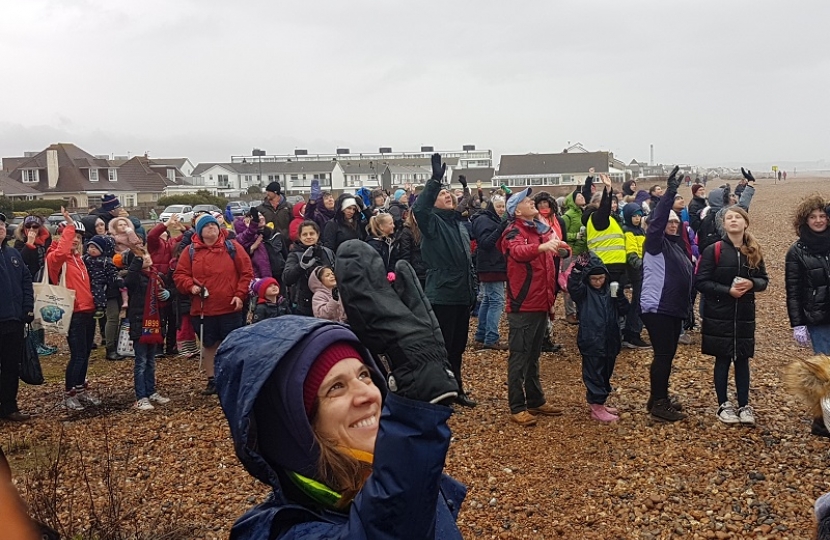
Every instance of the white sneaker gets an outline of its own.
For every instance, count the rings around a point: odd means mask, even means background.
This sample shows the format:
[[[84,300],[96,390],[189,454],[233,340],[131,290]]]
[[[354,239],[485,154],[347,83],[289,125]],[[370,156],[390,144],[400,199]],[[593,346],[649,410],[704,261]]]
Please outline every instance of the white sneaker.
[[[160,404],[166,404],[170,402],[170,399],[161,395],[157,392],[149,396],[149,400]]]
[[[63,407],[69,410],[80,411],[84,410],[84,406],[80,402],[76,396],[67,396],[63,403]]]
[[[88,391],[77,392],[77,398],[83,405],[88,406],[98,406],[101,404],[101,400],[88,392]]]
[[[135,403],[134,408],[139,410],[146,411],[152,410],[155,408],[150,402],[148,398],[141,398]]]
[[[742,425],[754,426],[756,422],[755,418],[754,411],[751,406],[747,405],[748,406],[741,407],[738,412],[739,420]]]
[[[736,412],[734,407],[729,400],[721,404],[717,414],[718,418],[722,423],[731,425],[741,423],[741,419]]]

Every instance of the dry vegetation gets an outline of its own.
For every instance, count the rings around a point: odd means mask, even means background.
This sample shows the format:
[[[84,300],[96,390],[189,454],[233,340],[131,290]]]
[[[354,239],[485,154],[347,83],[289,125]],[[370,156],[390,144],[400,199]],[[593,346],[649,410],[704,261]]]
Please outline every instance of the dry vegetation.
[[[712,382],[713,360],[699,353],[700,336],[693,333],[693,345],[680,347],[671,382],[672,390],[680,395],[691,417],[673,426],[652,422],[644,410],[648,389],[649,351],[625,351],[618,357],[612,401],[623,413],[617,425],[601,425],[588,419],[574,327],[556,322],[557,341],[566,345],[563,353],[542,355],[542,380],[549,399],[567,409],[563,418],[543,418],[536,427],[524,428],[508,423],[505,352],[467,352],[464,375],[478,408],[460,411],[451,419],[454,435],[446,470],[470,488],[458,522],[465,538],[808,538],[813,530],[812,502],[830,488],[827,440],[811,436],[805,410],[781,388],[781,369],[795,356],[808,354],[792,342],[783,299],[783,257],[794,237],[789,224],[791,210],[802,195],[823,189],[823,180],[794,179],[778,185],[762,180],[751,208],[751,228],[763,245],[771,281],[768,292],[758,295],[758,355],[752,362],[751,400],[760,421],[755,429],[722,426],[715,418],[716,404]],[[267,490],[248,476],[237,460],[218,401],[197,394],[204,383],[193,360],[161,359],[157,373],[160,388],[174,400],[150,413],[132,411],[132,364],[104,362],[102,351],[94,351],[90,375],[105,403],[98,411],[69,414],[59,408],[66,346],[59,356],[44,359],[47,385],[21,388],[21,407],[38,415],[29,425],[0,424],[0,441],[9,456],[19,487],[36,512],[67,537],[128,538],[226,538],[235,517],[267,495]]]

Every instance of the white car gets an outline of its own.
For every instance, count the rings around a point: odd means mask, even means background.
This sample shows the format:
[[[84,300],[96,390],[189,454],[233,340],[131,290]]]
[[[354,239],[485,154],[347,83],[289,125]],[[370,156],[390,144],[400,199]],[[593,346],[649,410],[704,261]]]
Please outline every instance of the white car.
[[[173,214],[178,214],[180,222],[189,223],[193,218],[192,207],[189,205],[170,205],[164,209],[164,210],[159,216],[159,221],[164,222],[168,221]]]

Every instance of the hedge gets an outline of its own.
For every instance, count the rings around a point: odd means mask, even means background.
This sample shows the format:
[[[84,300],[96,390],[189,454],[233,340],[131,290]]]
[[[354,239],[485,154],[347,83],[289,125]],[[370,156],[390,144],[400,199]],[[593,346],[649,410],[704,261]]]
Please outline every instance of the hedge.
[[[165,207],[171,205],[188,205],[192,206],[200,204],[212,204],[224,210],[229,200],[224,197],[211,195],[207,190],[200,190],[194,193],[174,195],[159,198],[156,203],[156,206]]]
[[[0,197],[0,211],[8,216],[15,212],[24,212],[31,213],[30,210],[38,210],[38,214],[48,215],[52,213],[60,211],[61,206],[65,206],[67,201],[57,200],[37,200],[25,201],[13,200],[6,197]]]

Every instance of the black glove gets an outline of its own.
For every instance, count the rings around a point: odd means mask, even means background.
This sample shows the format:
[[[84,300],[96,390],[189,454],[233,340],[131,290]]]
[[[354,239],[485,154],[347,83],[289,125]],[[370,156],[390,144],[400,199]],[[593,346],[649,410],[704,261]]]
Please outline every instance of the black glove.
[[[742,166],[741,168],[741,172],[744,178],[749,182],[755,182],[755,179],[751,172],[751,170],[745,170]]]
[[[34,314],[33,312],[29,312],[23,316],[22,321],[25,324],[31,324],[34,320]]]
[[[256,207],[252,207],[250,211],[251,218],[253,222],[258,223],[259,221],[259,213]]]
[[[436,153],[431,156],[432,174],[432,179],[440,181],[444,178],[446,170],[446,164],[442,163],[440,154]]]
[[[337,287],[336,287],[331,290],[332,295],[332,298],[336,301],[340,300],[339,299],[339,292]]]
[[[307,248],[302,255],[299,266],[304,270],[311,268],[318,265],[318,260],[314,252],[315,248],[313,246]]]
[[[359,209],[361,212],[365,210],[365,204],[361,196],[359,196],[359,195],[355,197],[355,200]]]
[[[465,175],[459,175],[459,181],[463,188],[467,188],[467,181]]]
[[[387,270],[377,251],[363,241],[350,240],[341,244],[337,252],[337,266],[335,272],[342,301],[351,328],[363,344],[374,353],[388,360],[389,372],[387,376],[389,390],[406,398],[433,403],[449,404],[458,395],[458,385],[449,366],[445,345],[439,325],[430,305],[410,264],[400,259],[395,266],[396,279],[392,285],[387,280]]]
[[[679,166],[675,166],[671,172],[668,178],[667,183],[667,189],[673,191],[677,191],[682,181],[682,176],[678,176]]]

